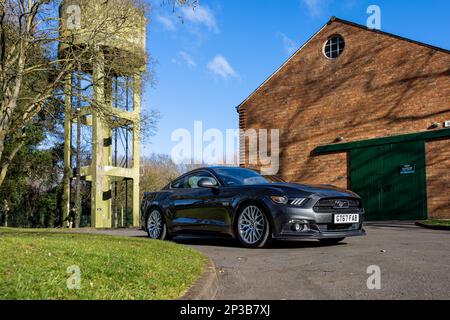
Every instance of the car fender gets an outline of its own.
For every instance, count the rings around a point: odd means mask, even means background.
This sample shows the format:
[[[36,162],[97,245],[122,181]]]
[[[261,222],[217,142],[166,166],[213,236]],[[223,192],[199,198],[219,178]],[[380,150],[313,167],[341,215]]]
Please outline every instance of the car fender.
[[[271,230],[274,230],[274,219],[272,211],[270,208],[270,206],[266,203],[269,198],[265,196],[263,197],[259,196],[261,197],[251,196],[253,197],[248,197],[237,199],[236,200],[236,204],[232,207],[234,207],[233,217],[232,218],[232,222],[233,228],[236,226],[238,213],[245,205],[252,203],[257,205],[264,209],[267,215],[271,228]]]

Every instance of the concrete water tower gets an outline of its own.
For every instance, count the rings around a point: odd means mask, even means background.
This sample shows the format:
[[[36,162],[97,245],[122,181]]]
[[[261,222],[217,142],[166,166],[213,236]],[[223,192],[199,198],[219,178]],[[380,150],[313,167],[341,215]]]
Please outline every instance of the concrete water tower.
[[[73,71],[68,74],[65,80],[65,154],[64,222],[69,215],[74,202],[72,182],[75,178],[91,182],[91,226],[97,228],[112,228],[112,203],[113,185],[124,180],[132,185],[132,226],[139,226],[139,193],[140,139],[139,134],[140,112],[140,98],[141,76],[145,70],[146,62],[146,20],[143,10],[137,7],[133,0],[111,0],[107,1],[89,0],[63,0],[60,9],[60,35],[62,40],[59,46],[59,56],[66,59],[67,63],[72,63]],[[73,141],[80,138],[79,133],[75,139],[72,130],[75,125],[78,131],[82,125],[90,128],[91,152],[90,163],[79,167],[73,161]],[[117,132],[120,128],[127,128],[126,153],[120,156],[126,159],[125,164],[117,162]],[[132,138],[128,146],[128,131]],[[115,157],[112,150],[115,144]],[[125,208],[128,212],[128,203]]]

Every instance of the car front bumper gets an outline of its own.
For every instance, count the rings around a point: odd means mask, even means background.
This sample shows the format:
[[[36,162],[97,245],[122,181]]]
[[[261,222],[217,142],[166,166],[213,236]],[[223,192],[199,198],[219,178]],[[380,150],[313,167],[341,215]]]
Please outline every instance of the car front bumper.
[[[273,229],[273,238],[282,240],[309,239],[322,239],[343,238],[361,236],[365,236],[366,233],[363,227],[364,217],[364,211],[359,212],[359,222],[346,224],[334,224],[334,216],[338,212],[322,213],[318,213],[314,211],[312,207],[302,208],[287,206],[277,206],[276,208],[272,207]],[[294,227],[297,223],[301,226],[301,230],[296,231]]]
[[[296,232],[292,231],[286,232],[282,232],[277,235],[273,235],[273,238],[279,240],[292,240],[299,239],[297,240],[309,239],[313,239],[318,240],[323,239],[327,239],[344,238],[360,236],[365,236],[366,234],[365,230],[362,228],[358,230],[345,231],[333,232],[324,232],[312,230],[305,232]]]

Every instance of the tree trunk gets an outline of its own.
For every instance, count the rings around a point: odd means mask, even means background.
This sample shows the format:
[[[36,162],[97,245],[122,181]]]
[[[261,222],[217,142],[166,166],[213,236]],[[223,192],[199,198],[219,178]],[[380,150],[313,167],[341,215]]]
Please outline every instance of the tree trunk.
[[[17,143],[15,147],[7,158],[0,162],[0,188],[4,181],[11,162],[14,158],[19,150],[21,149],[24,144],[24,142],[22,141],[18,143]],[[0,158],[1,160],[1,156],[0,154]],[[0,143],[1,145],[1,141]]]
[[[5,216],[4,227],[8,227],[9,210],[8,202],[5,198],[4,200],[3,211],[5,212]]]
[[[76,136],[77,134],[76,151],[76,176],[75,199],[75,208],[74,213],[75,215],[74,220],[75,228],[79,228],[80,224],[82,208],[81,191],[81,154],[80,156],[81,148],[81,115],[80,117],[81,109],[81,77],[80,73],[82,68],[79,65],[78,69],[77,80],[77,110],[76,108],[77,116],[77,131]]]
[[[76,170],[76,176],[75,199],[75,205],[74,216],[75,214],[74,220],[75,228],[79,228],[80,224],[82,208],[81,191],[81,174],[80,170],[81,162],[80,156],[81,146],[81,122],[80,111],[78,108],[77,113],[77,141]]]
[[[14,87],[10,90],[12,91],[9,96],[7,95],[3,96],[4,101],[1,106],[3,110],[0,120],[0,161],[2,161],[3,157],[6,135],[8,129],[10,129],[10,118],[17,106],[17,102],[22,84],[23,76],[23,72],[25,65],[25,58],[24,47],[27,43],[22,41],[18,61],[16,78],[14,83]],[[6,175],[7,169],[9,166],[9,162],[5,169],[3,164],[2,164],[0,180],[0,188],[2,184]],[[9,161],[5,161],[5,165],[6,163]],[[11,160],[13,157],[10,157]]]
[[[0,177],[0,187],[1,187],[6,177],[7,172],[9,167],[9,164],[4,164],[1,166]]]
[[[4,149],[4,145],[6,136],[4,132],[0,131],[0,170],[0,187],[1,187],[5,177],[6,176],[7,168],[4,168],[4,166],[2,162],[1,162],[3,158],[2,159]]]
[[[121,210],[121,227],[124,227],[124,210],[122,205]]]

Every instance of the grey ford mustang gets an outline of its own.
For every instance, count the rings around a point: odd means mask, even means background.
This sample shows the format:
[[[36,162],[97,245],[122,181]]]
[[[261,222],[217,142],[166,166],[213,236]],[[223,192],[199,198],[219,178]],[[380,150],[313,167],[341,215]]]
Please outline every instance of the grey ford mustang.
[[[241,168],[221,167],[198,169],[183,175],[158,192],[145,193],[141,207],[142,225],[150,238],[163,240],[175,235],[187,233],[212,233],[237,238],[243,246],[251,248],[260,248],[269,244],[272,239],[290,240],[299,239],[315,239],[327,243],[337,243],[348,237],[366,235],[363,228],[364,210],[360,197],[351,191],[342,190],[332,186],[314,186],[281,182],[267,178],[252,170]]]

